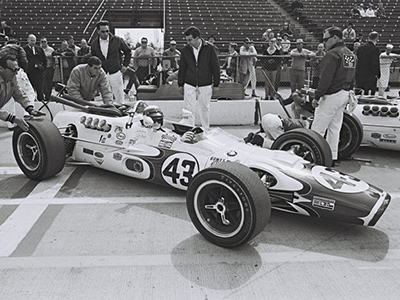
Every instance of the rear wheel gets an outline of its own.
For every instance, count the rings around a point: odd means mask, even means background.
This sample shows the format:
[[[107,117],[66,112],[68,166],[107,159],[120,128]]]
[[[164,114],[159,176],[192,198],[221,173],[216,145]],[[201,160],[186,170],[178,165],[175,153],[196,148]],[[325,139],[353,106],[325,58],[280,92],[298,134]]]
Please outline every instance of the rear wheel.
[[[314,164],[322,165],[330,167],[332,164],[332,155],[330,147],[326,141],[322,136],[315,132],[309,129],[303,128],[297,128],[286,132],[278,137],[274,142],[270,148],[274,150],[279,150],[292,151],[293,153]]]
[[[62,170],[65,163],[65,152],[63,140],[56,126],[48,120],[44,119],[34,119],[32,120],[26,120],[29,125],[29,129],[26,133],[18,127],[15,130],[13,136],[13,153],[19,167],[28,178],[36,180],[41,180],[56,175]]]
[[[227,162],[205,169],[198,173],[190,183],[187,194],[187,210],[194,225],[197,229],[206,239],[215,244],[224,247],[233,247],[241,245],[252,239],[260,233],[268,223],[271,211],[271,206],[268,191],[254,171],[243,165],[235,163]]]
[[[338,156],[339,159],[344,159],[349,157],[356,152],[359,148],[361,144],[363,137],[363,129],[361,123],[357,117],[353,115],[347,114],[349,113],[344,113],[343,121],[340,133]]]

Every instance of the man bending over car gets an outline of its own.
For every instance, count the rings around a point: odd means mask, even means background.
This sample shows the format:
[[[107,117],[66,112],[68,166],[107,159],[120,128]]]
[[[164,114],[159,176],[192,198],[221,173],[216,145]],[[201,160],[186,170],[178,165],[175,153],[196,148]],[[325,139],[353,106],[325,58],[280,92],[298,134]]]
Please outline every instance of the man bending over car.
[[[17,83],[16,76],[19,69],[17,59],[14,55],[6,54],[0,58],[0,119],[15,124],[25,131],[28,131],[29,127],[28,123],[22,118],[20,118],[11,113],[2,109],[5,104],[9,102],[12,97],[17,102],[32,116],[41,116],[45,114],[36,110],[35,110],[31,103],[29,99],[25,94],[21,92],[20,88]]]
[[[67,87],[68,95],[73,98],[74,101],[82,105],[86,105],[92,102],[98,90],[100,91],[104,104],[113,104],[113,96],[105,71],[101,68],[102,64],[101,60],[97,57],[93,56],[88,59],[87,64],[81,64],[75,67],[72,71],[67,83]]]
[[[313,116],[313,108],[311,102],[306,101],[305,97],[303,97],[299,91],[295,91],[288,99],[283,100],[279,94],[275,94],[275,97],[279,97],[283,105],[291,104],[291,107],[295,118],[284,117],[274,114],[269,113],[264,115],[262,118],[260,126],[260,131],[256,133],[252,132],[244,139],[246,143],[249,143],[267,148],[271,148],[272,145],[275,139],[285,132],[295,128],[310,128],[310,122],[306,119]]]

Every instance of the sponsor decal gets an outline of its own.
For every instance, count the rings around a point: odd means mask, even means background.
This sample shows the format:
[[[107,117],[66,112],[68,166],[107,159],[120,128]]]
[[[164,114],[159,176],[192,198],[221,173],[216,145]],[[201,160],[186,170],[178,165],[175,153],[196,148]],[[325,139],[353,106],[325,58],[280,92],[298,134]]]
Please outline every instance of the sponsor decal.
[[[116,138],[119,140],[123,140],[127,137],[126,136],[124,133],[120,132],[119,131],[116,135]]]
[[[137,140],[137,136],[136,138],[130,139],[128,145],[128,146],[132,146],[136,144]]]
[[[231,160],[225,159],[227,158],[222,158],[211,156],[210,158],[211,164],[210,164],[211,166],[219,163],[230,161]]]
[[[94,155],[95,157],[100,158],[104,158],[104,154],[100,152],[95,152]]]
[[[177,140],[177,137],[175,136],[171,136],[167,134],[165,134],[161,136],[161,139],[157,147],[164,148],[170,149],[175,141]]]
[[[122,159],[122,154],[120,153],[114,153],[113,155],[113,159],[119,161],[123,160]]]
[[[340,172],[332,169],[321,166],[314,166],[311,171],[316,181],[325,187],[336,192],[349,193],[357,193],[365,191],[370,187],[367,183],[349,175]]]
[[[93,155],[94,151],[90,149],[86,148],[83,148],[83,153],[91,155]]]
[[[103,165],[102,164],[104,161],[104,159],[95,158],[95,160],[99,165]]]
[[[379,133],[371,133],[371,137],[375,139],[380,139],[381,138],[381,134]]]
[[[123,141],[119,140],[116,140],[115,143],[117,145],[123,145]]]
[[[385,134],[384,133],[383,138],[388,139],[395,139],[398,137],[394,134]]]
[[[386,143],[396,144],[397,143],[396,140],[388,139],[379,139],[379,142]]]
[[[105,143],[106,141],[106,137],[103,135],[101,135],[99,139],[100,144],[101,143]]]
[[[312,202],[312,206],[328,210],[333,211],[335,207],[335,200],[333,200],[317,196],[314,196]]]
[[[354,70],[355,66],[355,57],[356,56],[352,55],[345,54],[344,56],[343,65],[344,63],[344,68],[353,68]]]
[[[120,133],[124,130],[123,129],[121,126],[116,126],[115,130],[113,131],[116,133]]]

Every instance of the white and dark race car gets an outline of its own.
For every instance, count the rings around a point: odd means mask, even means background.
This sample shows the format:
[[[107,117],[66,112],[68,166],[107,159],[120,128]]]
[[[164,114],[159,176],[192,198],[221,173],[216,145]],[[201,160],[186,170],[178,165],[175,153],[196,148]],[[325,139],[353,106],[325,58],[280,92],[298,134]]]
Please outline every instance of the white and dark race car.
[[[312,154],[306,157],[309,161],[295,154],[298,147],[293,147],[287,151],[267,149],[247,144],[241,139],[217,128],[205,132],[199,127],[192,128],[179,124],[163,124],[163,114],[158,108],[139,101],[133,106],[124,108],[84,107],[52,95],[54,101],[75,106],[81,110],[60,111],[52,122],[44,118],[28,119],[29,131],[25,132],[17,128],[13,135],[13,149],[16,162],[28,178],[40,180],[54,176],[60,172],[67,160],[87,164],[137,179],[141,179],[186,191],[187,209],[194,226],[210,242],[225,247],[233,247],[241,245],[256,237],[268,223],[272,208],[291,213],[373,227],[389,205],[391,196],[381,189],[354,177],[324,166],[309,162],[329,160],[330,149],[319,145],[323,138],[306,129],[297,129],[289,132],[288,142],[309,145],[308,149]]]

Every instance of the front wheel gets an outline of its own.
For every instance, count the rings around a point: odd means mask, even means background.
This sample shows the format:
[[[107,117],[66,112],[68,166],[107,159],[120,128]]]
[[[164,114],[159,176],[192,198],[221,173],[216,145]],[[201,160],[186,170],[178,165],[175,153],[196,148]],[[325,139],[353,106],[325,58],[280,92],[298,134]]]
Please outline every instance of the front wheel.
[[[243,165],[237,163],[227,162],[202,170],[198,173],[190,183],[187,194],[187,207],[189,215],[194,225],[197,229],[206,239],[215,244],[224,247],[233,247],[241,245],[252,239],[260,233],[269,221],[271,210],[271,206],[268,191],[254,171]]]
[[[56,126],[48,120],[44,119],[34,119],[32,120],[26,120],[29,125],[29,130],[26,132],[18,127],[15,130],[13,136],[13,153],[19,167],[28,178],[35,180],[42,180],[53,176],[59,173],[62,169],[65,163],[65,151],[63,139],[60,134]]]
[[[274,142],[270,148],[274,150],[279,150],[292,151],[293,153],[314,164],[322,165],[330,167],[332,164],[332,155],[331,150],[329,145],[323,137],[310,129],[302,128],[297,128],[286,132],[278,137]]]

